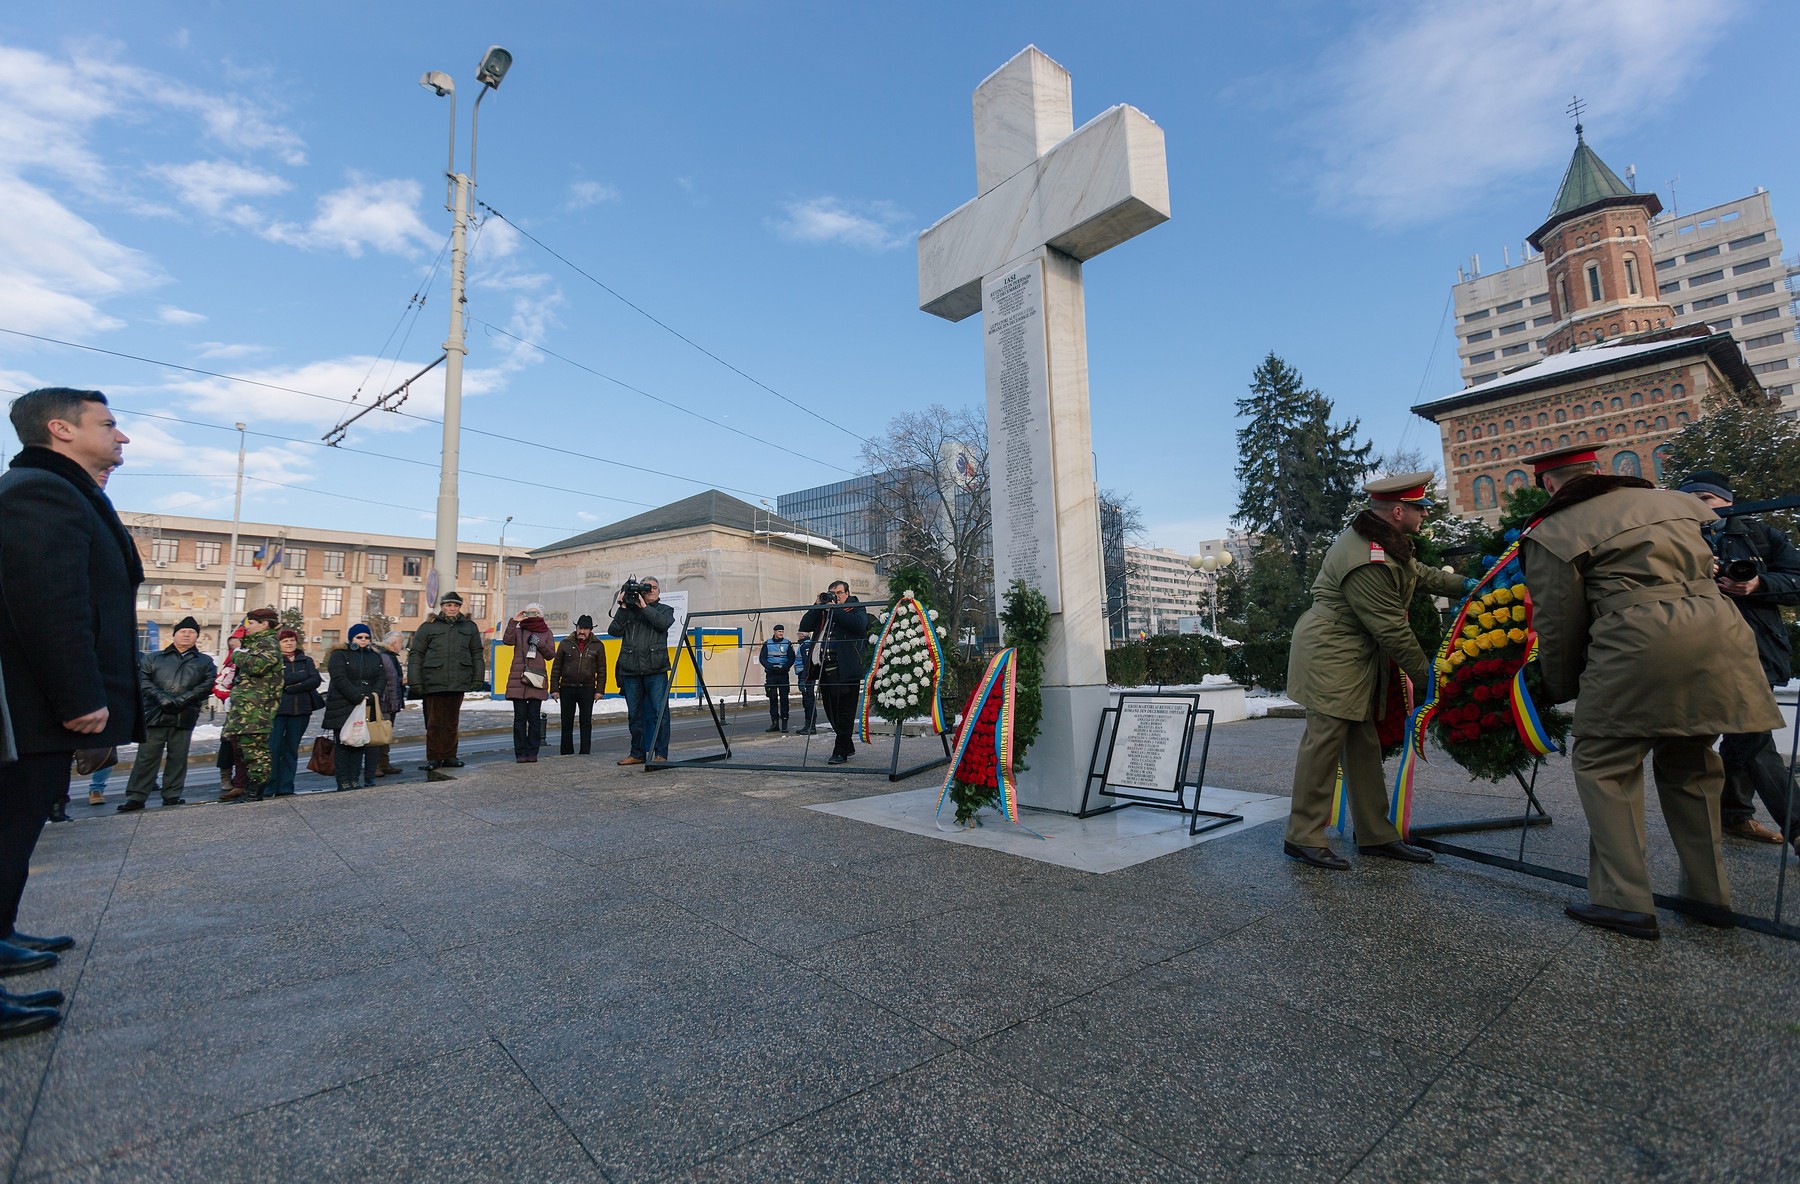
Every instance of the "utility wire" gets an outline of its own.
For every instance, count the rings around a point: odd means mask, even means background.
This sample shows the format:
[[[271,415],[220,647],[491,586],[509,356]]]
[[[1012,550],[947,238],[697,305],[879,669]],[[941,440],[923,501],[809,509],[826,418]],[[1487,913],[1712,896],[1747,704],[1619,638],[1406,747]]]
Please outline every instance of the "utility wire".
[[[1419,402],[1443,337],[1443,332],[1454,294],[1454,288],[1447,295],[1444,309],[1440,316],[1437,332],[1414,399],[1415,406]],[[1408,437],[1418,418],[1409,412],[1396,450],[1404,449]]]
[[[234,375],[206,370],[165,361],[58,339],[0,326],[2,333],[56,345],[144,363],[301,396],[342,405],[352,405],[349,400]],[[540,451],[550,451],[584,460],[624,469],[760,499],[768,496],[762,493],[712,482],[678,473],[672,473],[582,452],[564,449],[532,440],[463,425],[462,432],[522,445]],[[440,419],[405,411],[392,411],[395,415],[425,423],[443,425]],[[646,506],[653,504],[574,490],[558,490]],[[301,443],[317,443],[278,436],[271,437]],[[154,417],[184,423],[196,422],[170,417]],[[439,465],[418,461],[406,461],[435,468]],[[344,452],[361,451],[339,445],[338,450]],[[367,453],[387,459],[399,460],[404,458],[386,457],[381,454]],[[460,472],[482,475],[467,468]],[[201,426],[218,427],[219,425],[197,424]],[[497,480],[516,480],[502,477]]]
[[[277,486],[295,491],[428,515],[434,511],[373,499],[356,497],[315,487],[263,478],[246,473],[244,480],[261,484]],[[172,478],[214,480],[235,480],[235,473],[218,474],[143,472],[126,472],[128,476],[135,478]],[[556,531],[579,531],[585,528],[562,525],[539,524],[520,521],[516,517],[511,520],[517,526]],[[476,515],[462,515],[466,520],[499,524],[503,519]],[[155,511],[137,511],[153,515]],[[225,495],[207,500],[221,500]]]
[[[352,402],[359,398],[396,335],[411,315],[413,324],[406,326],[406,335],[397,349],[382,383],[384,387],[391,381],[393,370],[396,366],[425,303],[426,292],[434,281],[444,256],[450,246],[453,236],[447,236],[427,276],[409,299],[379,351],[372,360],[368,371],[352,397]]]
[[[486,202],[478,200],[476,204],[512,227],[517,232],[563,264],[659,327],[739,376],[783,401],[860,442],[866,443],[867,439],[858,433],[828,418],[805,404],[795,400],[749,374],[656,317],[548,245]]]
[[[492,334],[498,334],[633,393],[765,446],[848,475],[855,474],[850,470],[755,435],[658,396],[534,342],[528,340],[486,321],[471,315],[468,320],[482,326]]]

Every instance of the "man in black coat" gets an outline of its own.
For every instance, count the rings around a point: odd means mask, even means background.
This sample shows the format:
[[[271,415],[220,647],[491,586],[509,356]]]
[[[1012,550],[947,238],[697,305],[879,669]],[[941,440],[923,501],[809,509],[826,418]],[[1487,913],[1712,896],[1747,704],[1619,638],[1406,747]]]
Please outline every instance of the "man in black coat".
[[[864,670],[866,639],[871,627],[866,611],[849,591],[847,582],[840,580],[830,583],[826,605],[809,609],[800,622],[800,632],[813,634],[816,647],[823,649],[818,681],[828,719],[836,736],[829,764],[844,764],[855,752],[854,741],[856,705]]]
[[[137,659],[135,595],[144,573],[136,547],[101,488],[101,476],[123,462],[124,436],[100,392],[47,387],[14,399],[9,416],[23,448],[0,479],[0,661],[19,759],[0,768],[0,976],[55,965],[57,951],[73,946],[72,937],[36,938],[14,929],[33,849],[52,808],[67,785],[74,750],[121,745],[144,739]],[[54,992],[0,998],[0,1037],[55,1024],[60,995],[48,1006],[21,1006],[19,999],[48,1002]],[[44,645],[45,629],[56,629],[62,644]]]
[[[1755,636],[1760,663],[1771,686],[1785,685],[1792,669],[1789,639],[1780,606],[1800,605],[1800,553],[1780,531],[1747,515],[1730,515],[1702,529],[1715,558],[1717,587],[1737,608]],[[1725,775],[1720,805],[1722,833],[1755,842],[1778,843],[1785,839],[1800,851],[1800,810],[1789,816],[1790,775],[1785,758],[1777,752],[1771,733],[1725,734],[1719,747]],[[1722,516],[1735,502],[1729,475],[1704,469],[1691,474],[1681,487]],[[1760,796],[1780,831],[1766,827],[1755,818],[1755,798]]]
[[[210,699],[217,674],[213,658],[198,649],[199,624],[189,615],[174,625],[171,644],[140,663],[141,691],[145,715],[145,742],[139,746],[126,790],[126,800],[117,807],[118,812],[131,812],[144,809],[150,790],[156,786],[160,769],[163,805],[182,805],[192,733],[197,724],[201,707]]]

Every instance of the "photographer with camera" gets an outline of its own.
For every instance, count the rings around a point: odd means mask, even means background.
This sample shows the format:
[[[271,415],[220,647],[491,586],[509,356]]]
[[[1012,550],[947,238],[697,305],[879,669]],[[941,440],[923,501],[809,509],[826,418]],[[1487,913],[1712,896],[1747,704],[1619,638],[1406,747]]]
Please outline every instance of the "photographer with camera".
[[[661,761],[668,758],[669,729],[665,711],[669,686],[668,632],[675,620],[674,610],[660,602],[660,584],[654,577],[638,581],[635,576],[626,581],[615,598],[615,611],[607,632],[623,640],[616,664],[617,680],[627,705],[630,752],[618,765],[643,765],[652,754]]]
[[[817,604],[804,615],[798,629],[813,636],[814,644],[809,658],[817,663],[817,681],[824,700],[825,711],[836,737],[829,764],[844,764],[855,751],[853,740],[857,697],[864,674],[866,639],[871,627],[867,613],[844,580],[832,581],[827,592],[820,594]]]
[[[1755,635],[1760,663],[1771,686],[1785,685],[1792,669],[1789,639],[1779,605],[1800,605],[1800,553],[1779,530],[1748,516],[1733,515],[1703,526],[1703,533],[1714,557],[1715,580],[1721,592],[1734,604]],[[1800,818],[1788,816],[1790,773],[1769,732],[1724,735],[1720,750],[1726,776],[1720,805],[1722,833],[1755,842],[1795,844],[1800,853]],[[1735,504],[1729,476],[1704,469],[1691,474],[1680,488],[1719,514]],[[1759,796],[1781,831],[1763,825],[1755,817],[1754,797]]]

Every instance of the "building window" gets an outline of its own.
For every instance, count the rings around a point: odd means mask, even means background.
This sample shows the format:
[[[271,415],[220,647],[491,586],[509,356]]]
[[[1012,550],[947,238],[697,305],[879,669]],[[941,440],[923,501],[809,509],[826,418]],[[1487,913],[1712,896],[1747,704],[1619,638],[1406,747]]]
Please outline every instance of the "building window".
[[[340,630],[330,629],[322,629],[319,635],[321,647],[328,651],[334,648],[340,643],[341,635]]]
[[[342,551],[327,550],[322,553],[323,571],[329,575],[343,575],[345,569],[346,553]]]
[[[1603,291],[1600,274],[1600,270],[1597,264],[1591,263],[1587,266],[1585,273],[1590,303],[1599,304],[1603,299]]]
[[[156,610],[161,608],[162,596],[162,586],[156,585],[140,584],[137,589],[136,606],[139,610]]]
[[[339,616],[343,610],[345,588],[339,587],[325,587],[320,590],[320,604],[319,615],[323,618],[334,618]]]
[[[217,542],[198,542],[195,549],[195,565],[217,565],[220,561],[222,546]]]
[[[1569,312],[1569,301],[1566,280],[1566,276],[1559,274],[1557,278],[1557,286],[1556,291],[1557,301],[1553,308],[1553,314],[1567,316]]]
[[[163,538],[154,538],[151,544],[151,556],[154,562],[164,564],[177,561],[179,552],[179,543],[177,539]]]
[[[1779,317],[1781,311],[1779,307],[1774,307],[1744,314],[1739,318],[1741,323],[1746,326],[1751,324],[1758,323]]]
[[[471,579],[477,583],[485,585],[489,578],[490,564],[485,561],[472,561],[471,566]]]
[[[279,591],[279,607],[283,610],[296,610],[303,611],[304,605],[305,585],[282,584]]]
[[[1686,254],[1683,262],[1691,263],[1698,260],[1717,256],[1720,252],[1720,246],[1715,245],[1704,249]]]
[[[1770,282],[1739,290],[1737,294],[1740,300],[1754,298],[1773,293],[1775,289],[1774,282]]]
[[[305,576],[308,556],[307,550],[303,548],[289,548],[284,552],[283,565],[290,574]]]
[[[388,575],[388,566],[389,556],[385,554],[368,554],[365,560],[368,578],[386,579]]]
[[[1470,356],[1467,361],[1470,365],[1485,363],[1494,360],[1496,355],[1494,351],[1490,350],[1482,353]]]
[[[1719,332],[1728,331],[1731,327],[1733,322],[1731,317],[1724,317],[1714,321],[1708,322],[1708,327],[1715,332]]]
[[[1719,306],[1726,304],[1729,298],[1729,294],[1721,293],[1719,295],[1701,300],[1696,300],[1691,307],[1696,311]]]
[[[1533,306],[1545,303],[1549,300],[1549,294],[1546,292],[1533,295],[1528,302]]]
[[[1730,241],[1729,248],[1734,251],[1764,242],[1767,234],[1759,232],[1754,234]]]
[[[402,561],[402,570],[403,576],[416,578],[422,576],[424,559],[420,556],[403,556]]]
[[[1483,475],[1476,478],[1473,484],[1474,508],[1480,510],[1496,508],[1498,504],[1494,480],[1491,476]]]
[[[1526,327],[1526,321],[1520,321],[1514,323],[1502,326],[1498,329],[1498,333],[1502,335],[1507,335],[1523,331]]]
[[[253,545],[240,543],[236,550],[235,563],[239,566],[251,566],[255,562],[257,548]]]
[[[1467,343],[1472,344],[1491,339],[1494,335],[1492,330],[1484,330],[1478,333],[1468,335],[1466,339]]]
[[[1495,312],[1502,314],[1518,310],[1523,307],[1523,299],[1502,304],[1496,307]]]
[[[1672,294],[1680,289],[1681,285],[1680,280],[1673,280],[1659,285],[1659,295],[1665,295]]]
[[[1614,474],[1628,476],[1640,476],[1639,458],[1635,452],[1628,450],[1617,452],[1612,459],[1612,469]]]
[[[386,592],[381,589],[367,589],[365,593],[365,602],[364,615],[365,619],[379,615],[385,616]]]
[[[506,573],[509,578],[522,575],[523,568],[522,563],[508,562],[505,566]]]
[[[1624,258],[1624,268],[1628,295],[1635,296],[1641,294],[1636,260],[1634,255],[1628,254]]]
[[[1553,316],[1546,315],[1536,318],[1532,323],[1534,327],[1542,327],[1553,323],[1555,319]]]
[[[469,610],[471,618],[479,622],[487,619],[489,598],[487,593],[472,593],[469,598]]]
[[[1487,318],[1490,314],[1491,310],[1484,309],[1472,313],[1466,314],[1463,318],[1464,322],[1467,323]]]
[[[420,615],[420,593],[416,590],[408,590],[400,591],[399,602],[399,616],[405,620]]]
[[[1508,357],[1515,356],[1529,352],[1534,347],[1529,343],[1520,343],[1515,345],[1504,348],[1501,352],[1502,357]]]
[[[1753,373],[1759,375],[1789,369],[1789,359],[1782,358],[1773,361],[1752,365],[1751,369]]]
[[[1712,271],[1690,277],[1687,284],[1691,288],[1722,280],[1724,272],[1721,268]]]
[[[247,611],[247,589],[243,587],[238,587],[233,597],[232,611],[235,616],[241,619]]]
[[[1731,273],[1735,276],[1765,269],[1771,266],[1772,261],[1769,257],[1734,266]]]
[[[1785,337],[1784,333],[1778,332],[1776,333],[1752,338],[1742,342],[1745,349],[1761,349],[1781,344]]]

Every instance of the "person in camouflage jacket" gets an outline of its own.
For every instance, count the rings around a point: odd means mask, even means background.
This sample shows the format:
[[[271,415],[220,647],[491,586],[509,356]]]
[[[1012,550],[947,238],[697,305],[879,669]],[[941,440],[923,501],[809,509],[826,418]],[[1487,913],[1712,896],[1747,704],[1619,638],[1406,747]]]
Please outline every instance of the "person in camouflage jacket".
[[[229,714],[221,734],[235,739],[243,756],[247,774],[247,790],[232,789],[222,793],[219,801],[260,800],[272,774],[270,735],[283,692],[283,662],[273,627],[279,618],[275,609],[266,607],[254,610],[246,617],[244,642],[234,655],[235,676],[231,688]]]

